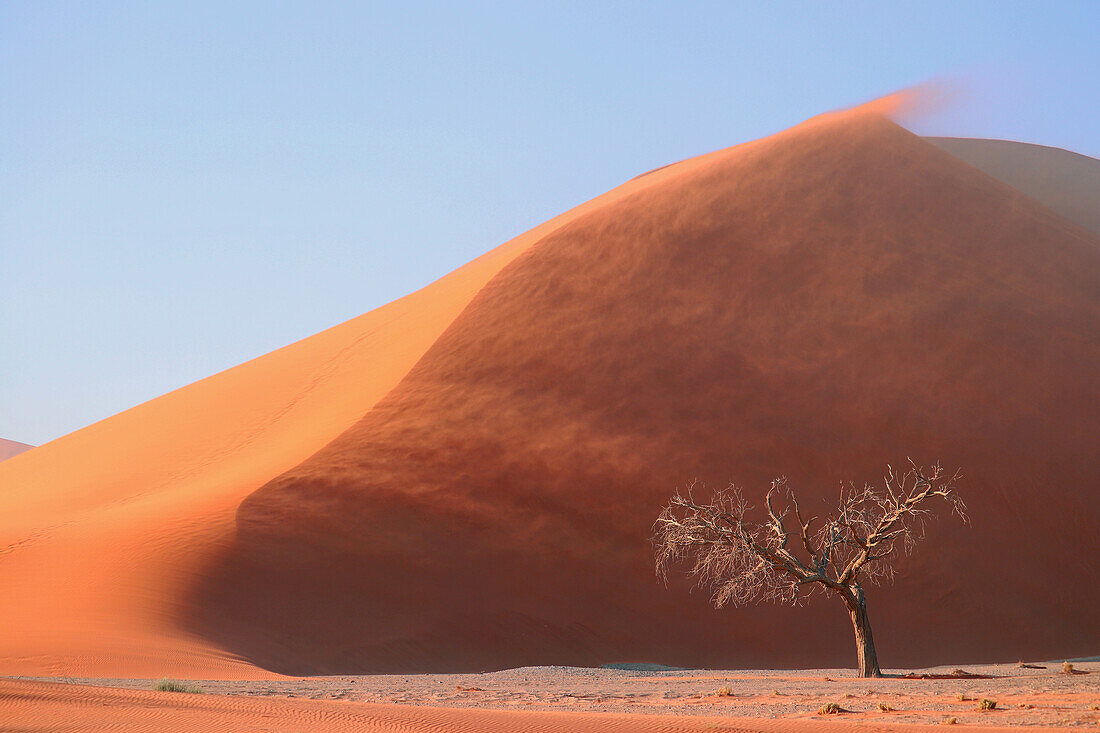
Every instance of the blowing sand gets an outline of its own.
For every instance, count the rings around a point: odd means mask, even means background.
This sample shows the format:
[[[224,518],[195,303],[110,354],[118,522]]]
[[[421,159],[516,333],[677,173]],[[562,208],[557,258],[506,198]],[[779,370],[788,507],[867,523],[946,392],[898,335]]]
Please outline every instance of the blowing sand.
[[[956,724],[978,729],[1023,726],[1096,726],[1100,721],[1100,662],[1075,665],[1087,674],[1061,675],[1061,663],[1045,663],[1045,669],[1019,668],[1015,665],[967,666],[966,671],[986,679],[913,679],[897,676],[871,680],[854,678],[852,670],[641,671],[558,667],[536,667],[467,675],[348,676],[245,682],[212,681],[199,683],[205,694],[150,692],[151,681],[119,679],[67,680],[71,684],[13,679],[0,680],[0,718],[9,729],[49,729],[66,721],[81,720],[81,730],[188,730],[553,731],[637,730],[644,731],[754,730],[770,733],[857,729],[918,731],[954,717]],[[834,701],[845,712],[823,716],[820,707]],[[982,698],[997,700],[996,710],[977,710]],[[920,670],[918,673],[951,674],[951,667]]]

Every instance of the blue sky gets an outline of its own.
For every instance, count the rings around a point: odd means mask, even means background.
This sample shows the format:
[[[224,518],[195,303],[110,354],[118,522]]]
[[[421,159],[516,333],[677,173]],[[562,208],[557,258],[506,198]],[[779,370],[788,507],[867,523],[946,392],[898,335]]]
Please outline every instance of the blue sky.
[[[929,79],[947,78],[964,91],[952,106],[911,124],[922,133],[1009,138],[1056,145],[1100,158],[1100,2],[1060,2],[565,3],[143,2],[0,2],[0,436],[38,444],[345,320],[420,287],[511,237],[652,167],[775,132],[823,111],[850,105]]]

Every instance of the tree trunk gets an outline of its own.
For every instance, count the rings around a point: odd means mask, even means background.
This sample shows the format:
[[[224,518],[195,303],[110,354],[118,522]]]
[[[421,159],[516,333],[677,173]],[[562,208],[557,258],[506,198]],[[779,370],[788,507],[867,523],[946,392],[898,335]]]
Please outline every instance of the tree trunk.
[[[855,584],[852,588],[852,594],[845,596],[853,626],[858,660],[859,677],[881,677],[882,673],[879,667],[870,624],[867,614],[865,596],[859,585]]]

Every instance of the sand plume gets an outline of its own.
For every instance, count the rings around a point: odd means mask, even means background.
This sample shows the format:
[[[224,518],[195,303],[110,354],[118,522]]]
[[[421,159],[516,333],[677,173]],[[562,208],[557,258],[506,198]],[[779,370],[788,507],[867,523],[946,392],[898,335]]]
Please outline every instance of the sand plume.
[[[940,78],[918,84],[893,92],[844,110],[840,113],[868,113],[881,115],[901,124],[911,124],[915,121],[949,107],[960,99],[964,94],[962,83],[956,79]]]

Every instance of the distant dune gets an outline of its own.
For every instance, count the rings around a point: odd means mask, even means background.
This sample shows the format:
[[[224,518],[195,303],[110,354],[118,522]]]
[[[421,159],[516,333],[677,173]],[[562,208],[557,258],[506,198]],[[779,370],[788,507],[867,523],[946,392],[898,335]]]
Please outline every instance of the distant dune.
[[[885,462],[913,458],[962,466],[973,527],[937,522],[892,587],[871,590],[871,615],[883,664],[897,666],[961,659],[1054,658],[1100,648],[1098,555],[1100,392],[1100,238],[1025,194],[870,111],[827,114],[778,135],[658,169],[536,228],[416,293],[347,323],[51,442],[0,469],[0,645],[0,674],[240,676],[286,673],[478,670],[523,665],[649,661],[681,666],[824,666],[847,663],[852,655],[849,622],[834,604],[716,611],[680,582],[665,590],[654,580],[647,538],[652,520],[672,489],[694,478],[758,490],[780,472],[815,501],[832,496],[841,479],[875,480]]]
[[[1095,159],[1062,149],[1032,144],[1000,140],[929,137],[929,141],[1042,203],[1063,216],[1100,234],[1100,160]]]
[[[33,446],[19,442],[5,439],[0,439],[0,462],[31,449]]]

